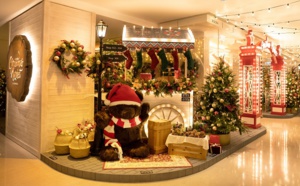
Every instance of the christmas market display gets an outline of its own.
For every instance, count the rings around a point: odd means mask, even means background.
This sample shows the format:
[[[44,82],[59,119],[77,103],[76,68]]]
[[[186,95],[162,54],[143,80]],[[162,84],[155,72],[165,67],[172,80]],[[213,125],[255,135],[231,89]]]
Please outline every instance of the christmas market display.
[[[300,46],[293,40],[300,32],[295,23],[297,16],[282,16],[284,12],[295,12],[294,4],[300,5],[300,1],[282,3],[270,1],[269,6],[259,1],[245,7],[245,2],[235,3],[223,0],[205,4],[200,10],[197,2],[177,3],[166,9],[167,2],[155,3],[141,2],[135,11],[128,2],[95,1],[92,6],[89,1],[46,1],[31,4],[10,17],[5,29],[6,35],[0,34],[0,45],[4,47],[0,55],[0,132],[5,145],[0,145],[0,157],[4,155],[5,168],[16,168],[33,157],[56,171],[73,177],[102,182],[129,183],[154,182],[179,178],[188,181],[190,175],[195,174],[198,185],[284,185],[298,183],[293,164],[298,156],[292,156],[297,150],[297,124],[300,107]],[[6,144],[11,145],[11,141],[32,155],[17,161],[23,153],[11,156]],[[9,172],[2,180],[18,184],[19,180]],[[22,183],[30,183],[34,180],[42,180],[28,177],[33,174],[21,175]],[[70,183],[68,179],[49,179],[63,185]],[[225,182],[217,183],[216,179],[221,179]],[[236,174],[239,179],[230,179]],[[9,162],[17,162],[15,167]]]

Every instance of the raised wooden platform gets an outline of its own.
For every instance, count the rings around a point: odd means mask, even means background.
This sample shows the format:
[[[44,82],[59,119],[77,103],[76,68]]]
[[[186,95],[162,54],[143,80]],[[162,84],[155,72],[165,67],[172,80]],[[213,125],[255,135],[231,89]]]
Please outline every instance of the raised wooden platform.
[[[100,161],[98,157],[90,157],[83,159],[75,159],[67,155],[58,156],[53,152],[48,152],[41,154],[41,160],[48,165],[54,169],[60,172],[73,176],[81,178],[100,181],[125,183],[148,182],[165,180],[183,177],[196,173],[208,168],[221,160],[255,140],[267,133],[265,126],[264,128],[263,126],[257,129],[249,129],[249,132],[241,135],[237,132],[231,133],[231,141],[230,145],[223,146],[221,154],[217,155],[213,155],[208,153],[206,160],[201,160],[192,158],[188,158],[192,165],[192,167],[188,168],[162,168],[140,169],[133,169],[111,170],[102,170],[103,162]]]

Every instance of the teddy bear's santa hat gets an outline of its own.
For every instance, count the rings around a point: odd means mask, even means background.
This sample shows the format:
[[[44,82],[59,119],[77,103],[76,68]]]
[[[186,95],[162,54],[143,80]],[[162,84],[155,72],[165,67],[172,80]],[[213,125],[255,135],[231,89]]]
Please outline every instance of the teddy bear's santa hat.
[[[104,101],[105,105],[111,106],[122,105],[135,105],[139,106],[141,105],[141,101],[140,99],[133,89],[129,86],[124,84],[119,83],[113,86],[113,87],[108,94],[106,100]]]

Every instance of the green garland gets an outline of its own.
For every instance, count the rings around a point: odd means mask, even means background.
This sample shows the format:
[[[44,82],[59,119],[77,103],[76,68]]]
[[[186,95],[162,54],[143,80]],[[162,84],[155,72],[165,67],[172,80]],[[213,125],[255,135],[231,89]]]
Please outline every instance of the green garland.
[[[58,67],[67,78],[69,78],[69,73],[74,73],[81,74],[84,69],[88,59],[87,57],[89,53],[84,51],[84,46],[82,45],[77,41],[71,40],[72,41],[62,40],[62,43],[56,48],[54,50],[52,57],[52,61],[55,62]],[[73,56],[71,60],[66,59],[64,55],[69,55],[72,54]]]

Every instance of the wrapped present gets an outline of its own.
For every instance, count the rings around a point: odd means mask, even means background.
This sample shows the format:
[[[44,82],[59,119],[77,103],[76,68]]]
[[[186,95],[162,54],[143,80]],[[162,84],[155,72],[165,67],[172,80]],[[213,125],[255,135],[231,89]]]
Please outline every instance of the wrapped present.
[[[209,136],[209,144],[220,144],[220,139],[219,135],[215,135],[211,134]]]
[[[210,153],[213,154],[218,154],[222,153],[222,149],[221,145],[217,144],[210,144]]]
[[[146,81],[153,79],[152,78],[152,74],[150,73],[140,73],[140,78]]]

